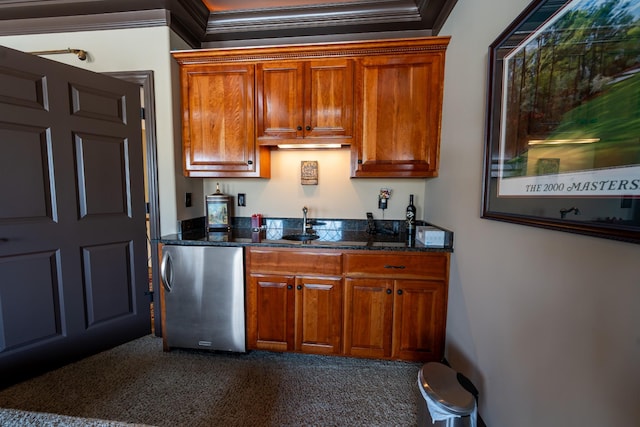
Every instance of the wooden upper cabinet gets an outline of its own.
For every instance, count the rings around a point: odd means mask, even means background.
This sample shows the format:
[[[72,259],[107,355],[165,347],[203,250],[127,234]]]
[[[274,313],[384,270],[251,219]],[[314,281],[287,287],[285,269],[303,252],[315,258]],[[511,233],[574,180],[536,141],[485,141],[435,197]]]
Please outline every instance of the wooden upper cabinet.
[[[193,177],[270,177],[270,148],[282,144],[338,144],[351,146],[351,178],[437,177],[438,170],[445,53],[450,37],[421,37],[415,38],[239,48],[206,49],[171,53],[181,66],[184,174]]]
[[[185,66],[181,68],[183,141],[183,163],[185,176],[196,177],[270,177],[270,163],[269,152],[257,146],[254,129],[254,64],[233,64],[231,65],[205,65]]]
[[[285,143],[331,143],[350,144],[352,139],[354,114],[353,107],[354,92],[353,85],[354,67],[352,59],[328,59],[321,60],[294,62],[272,62],[257,64],[257,138],[260,145],[273,145]]]
[[[352,177],[435,177],[438,172],[444,69],[444,50],[419,54],[379,56],[362,58],[356,72],[356,103],[358,134],[352,149]]]

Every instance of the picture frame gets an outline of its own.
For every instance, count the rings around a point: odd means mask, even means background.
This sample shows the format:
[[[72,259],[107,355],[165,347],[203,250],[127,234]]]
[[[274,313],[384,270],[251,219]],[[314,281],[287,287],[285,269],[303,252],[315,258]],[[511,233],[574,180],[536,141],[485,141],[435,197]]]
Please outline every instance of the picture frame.
[[[640,244],[640,67],[638,49],[640,45],[640,1],[608,2],[604,0],[534,0],[489,47],[488,64],[486,140],[483,179],[482,218],[630,242]]]

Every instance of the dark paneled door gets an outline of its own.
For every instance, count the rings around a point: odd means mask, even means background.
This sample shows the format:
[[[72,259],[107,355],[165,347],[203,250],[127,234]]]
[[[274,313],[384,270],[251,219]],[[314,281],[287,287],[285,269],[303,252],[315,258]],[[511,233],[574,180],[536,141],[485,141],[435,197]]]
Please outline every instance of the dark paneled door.
[[[0,47],[0,386],[150,333],[148,282],[140,109],[140,91],[138,85]]]

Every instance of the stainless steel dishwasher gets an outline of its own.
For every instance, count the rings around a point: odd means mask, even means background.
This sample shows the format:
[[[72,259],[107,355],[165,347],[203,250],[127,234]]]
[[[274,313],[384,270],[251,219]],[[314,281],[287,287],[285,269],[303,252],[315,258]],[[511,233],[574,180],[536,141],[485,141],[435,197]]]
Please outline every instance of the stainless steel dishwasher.
[[[246,352],[245,327],[245,296],[243,251],[241,247],[189,246],[167,245],[163,247],[161,274],[165,291],[165,322],[164,335],[166,346],[240,352]]]

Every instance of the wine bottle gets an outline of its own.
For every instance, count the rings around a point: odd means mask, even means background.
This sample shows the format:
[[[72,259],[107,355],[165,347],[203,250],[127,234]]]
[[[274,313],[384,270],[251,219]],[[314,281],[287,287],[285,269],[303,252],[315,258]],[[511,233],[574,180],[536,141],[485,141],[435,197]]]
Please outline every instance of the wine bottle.
[[[412,233],[411,234],[415,232],[416,209],[413,203],[413,194],[411,194],[409,198],[409,204],[406,209],[406,224],[407,234]]]

